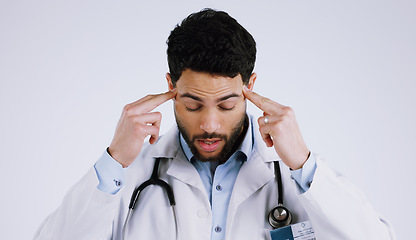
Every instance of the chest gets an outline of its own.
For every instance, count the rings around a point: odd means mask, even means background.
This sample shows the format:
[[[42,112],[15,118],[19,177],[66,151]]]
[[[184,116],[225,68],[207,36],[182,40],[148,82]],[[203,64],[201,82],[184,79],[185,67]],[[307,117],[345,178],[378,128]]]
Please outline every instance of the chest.
[[[131,218],[127,228],[127,239],[136,239],[138,235],[143,239],[175,239],[188,240],[195,239],[210,240],[215,228],[212,223],[212,211],[208,196],[202,182],[197,178],[193,184],[188,183],[171,176],[165,175],[163,179],[171,185],[175,194],[176,205],[174,212],[163,189],[157,186],[150,186],[142,192],[138,201],[137,206]],[[270,210],[277,206],[277,185],[273,179],[260,188],[248,195],[245,195],[246,191],[233,191],[231,197],[226,215],[227,216],[225,232],[226,239],[268,239],[268,233],[271,229],[267,220],[267,216]],[[303,212],[298,209],[294,213],[294,222],[304,218]],[[244,185],[240,186],[241,181],[236,181],[235,189],[247,188],[251,186]],[[288,208],[298,204],[293,200],[287,200]],[[286,195],[289,199],[291,195]]]

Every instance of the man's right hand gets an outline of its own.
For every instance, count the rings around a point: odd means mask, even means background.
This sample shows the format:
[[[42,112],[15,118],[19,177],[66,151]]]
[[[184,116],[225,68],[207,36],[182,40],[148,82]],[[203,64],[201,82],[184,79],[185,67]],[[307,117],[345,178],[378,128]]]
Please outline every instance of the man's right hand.
[[[137,101],[127,105],[123,109],[121,117],[116,128],[115,134],[108,150],[111,156],[124,167],[128,167],[139,154],[142,148],[145,138],[150,135],[149,143],[153,144],[158,140],[161,120],[162,116],[160,112],[150,112],[158,106],[167,101],[175,97],[177,92],[175,88],[174,90],[165,93],[154,95],[149,95]]]

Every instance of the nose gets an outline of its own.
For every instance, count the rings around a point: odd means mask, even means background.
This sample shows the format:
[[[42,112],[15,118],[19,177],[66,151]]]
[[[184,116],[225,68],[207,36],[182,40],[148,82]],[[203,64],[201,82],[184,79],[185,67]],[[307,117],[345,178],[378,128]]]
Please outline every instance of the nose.
[[[211,111],[207,111],[202,117],[202,119],[200,127],[203,130],[208,133],[213,133],[219,129],[220,127],[220,121],[218,117],[215,113]]]

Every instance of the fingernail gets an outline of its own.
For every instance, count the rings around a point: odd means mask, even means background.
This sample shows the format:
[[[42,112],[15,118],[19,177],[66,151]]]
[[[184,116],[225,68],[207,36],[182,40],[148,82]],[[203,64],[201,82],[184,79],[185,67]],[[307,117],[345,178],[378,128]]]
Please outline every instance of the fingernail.
[[[175,92],[176,90],[176,88],[172,88],[174,89],[170,90],[170,92]]]
[[[245,84],[243,87],[243,89],[246,91],[250,91],[250,88],[249,90]]]

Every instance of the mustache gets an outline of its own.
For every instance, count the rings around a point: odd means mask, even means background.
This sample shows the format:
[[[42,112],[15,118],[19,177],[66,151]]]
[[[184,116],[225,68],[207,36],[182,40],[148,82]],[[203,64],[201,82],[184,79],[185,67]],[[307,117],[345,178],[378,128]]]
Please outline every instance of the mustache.
[[[215,133],[209,133],[205,132],[205,133],[197,135],[194,135],[192,138],[192,140],[193,142],[198,139],[206,139],[215,138],[219,138],[223,140],[227,140],[228,139],[227,135]]]

